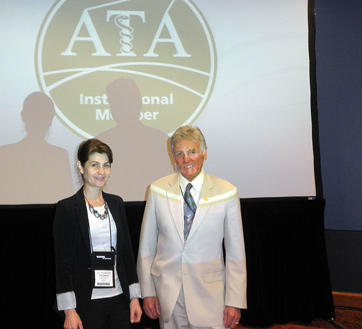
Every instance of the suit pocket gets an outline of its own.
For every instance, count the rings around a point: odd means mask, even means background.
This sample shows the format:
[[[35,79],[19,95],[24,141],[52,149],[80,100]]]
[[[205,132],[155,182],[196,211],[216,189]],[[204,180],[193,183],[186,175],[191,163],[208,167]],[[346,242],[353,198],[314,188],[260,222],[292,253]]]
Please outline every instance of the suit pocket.
[[[162,273],[162,271],[160,267],[156,265],[152,265],[151,269],[151,273],[153,276],[160,277]]]
[[[217,271],[205,273],[203,276],[204,281],[207,283],[211,283],[219,281],[223,281],[224,276],[224,272],[222,269],[221,271]]]

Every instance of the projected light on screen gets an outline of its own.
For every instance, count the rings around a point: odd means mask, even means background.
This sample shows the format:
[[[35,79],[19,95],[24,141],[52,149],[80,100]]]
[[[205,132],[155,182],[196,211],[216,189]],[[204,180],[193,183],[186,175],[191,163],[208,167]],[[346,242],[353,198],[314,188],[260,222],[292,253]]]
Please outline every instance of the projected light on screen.
[[[11,73],[14,80],[22,81],[24,76],[29,77],[26,88],[14,89],[3,74],[4,93],[2,97],[7,123],[2,126],[2,145],[15,144],[28,136],[21,119],[22,102],[31,92],[40,90],[53,100],[56,115],[44,142],[58,147],[68,153],[74,192],[82,185],[74,165],[76,148],[83,139],[97,137],[109,144],[115,153],[112,176],[106,190],[120,195],[126,200],[135,201],[144,199],[147,187],[152,181],[173,172],[173,164],[167,149],[168,136],[181,124],[193,124],[199,126],[205,135],[209,148],[205,170],[210,174],[222,177],[237,185],[241,198],[315,196],[316,192],[314,173],[312,133],[308,36],[308,1],[268,0],[249,1],[237,0],[223,2],[206,0],[190,1],[174,0],[94,1],[41,1],[34,7],[22,0],[25,10],[20,10],[18,5],[7,3],[5,9],[0,15],[7,32],[6,40],[12,40],[13,47],[7,48],[4,60],[10,63],[13,58],[28,64],[20,71]],[[1,203],[55,202],[69,194],[64,188],[57,189],[56,196],[49,194],[43,186],[37,193],[37,198],[22,188],[25,182],[18,174],[6,182],[10,186],[0,199]],[[27,23],[28,38],[19,38],[25,29],[15,29],[14,17]],[[66,170],[59,170],[58,176],[69,176]],[[39,176],[39,168],[29,174]],[[43,118],[34,116],[34,122]]]

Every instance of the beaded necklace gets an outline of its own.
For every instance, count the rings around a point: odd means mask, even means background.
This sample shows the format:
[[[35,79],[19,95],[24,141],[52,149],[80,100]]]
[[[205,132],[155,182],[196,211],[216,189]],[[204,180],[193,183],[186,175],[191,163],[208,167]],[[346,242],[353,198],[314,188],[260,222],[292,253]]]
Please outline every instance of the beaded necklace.
[[[99,213],[89,201],[84,194],[84,197],[88,205],[90,211],[96,218],[100,218],[102,220],[106,219],[108,216],[108,205],[106,201],[104,207],[105,208],[105,212],[102,214]]]

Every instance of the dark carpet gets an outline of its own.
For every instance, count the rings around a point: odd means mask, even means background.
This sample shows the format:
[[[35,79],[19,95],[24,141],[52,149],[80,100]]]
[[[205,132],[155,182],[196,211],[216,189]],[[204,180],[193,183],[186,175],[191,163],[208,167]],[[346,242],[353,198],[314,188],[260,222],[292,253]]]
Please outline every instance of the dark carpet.
[[[338,329],[362,329],[362,309],[349,308],[343,307],[335,307],[335,319],[328,320],[324,319],[315,319],[309,323],[292,322],[285,324],[276,324],[266,328],[275,329],[309,329],[313,328]],[[250,327],[238,326],[238,329],[258,329],[255,327]]]

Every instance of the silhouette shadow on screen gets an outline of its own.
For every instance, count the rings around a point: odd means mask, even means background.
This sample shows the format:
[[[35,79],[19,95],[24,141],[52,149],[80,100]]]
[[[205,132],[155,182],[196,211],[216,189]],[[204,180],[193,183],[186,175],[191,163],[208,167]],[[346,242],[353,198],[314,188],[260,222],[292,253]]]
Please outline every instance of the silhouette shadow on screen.
[[[108,144],[112,148],[114,155],[114,161],[112,165],[112,171],[110,179],[107,184],[106,191],[120,195],[129,201],[140,201],[144,199],[147,186],[155,180],[172,173],[173,169],[168,147],[168,135],[152,127],[145,126],[139,119],[142,108],[142,97],[139,89],[134,80],[127,78],[120,78],[108,84],[106,90],[108,101],[113,118],[117,122],[117,126],[97,136],[102,141]]]
[[[1,179],[2,192],[0,203],[5,204],[51,203],[54,203],[63,198],[74,193],[70,166],[69,162],[68,153],[65,149],[49,144],[46,140],[46,135],[50,128],[55,114],[54,103],[48,96],[41,92],[35,92],[30,94],[25,98],[21,115],[26,131],[26,135],[22,140],[17,143],[5,145],[0,148],[0,155],[3,172]]]

